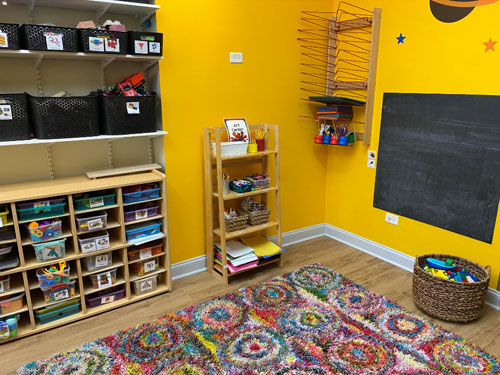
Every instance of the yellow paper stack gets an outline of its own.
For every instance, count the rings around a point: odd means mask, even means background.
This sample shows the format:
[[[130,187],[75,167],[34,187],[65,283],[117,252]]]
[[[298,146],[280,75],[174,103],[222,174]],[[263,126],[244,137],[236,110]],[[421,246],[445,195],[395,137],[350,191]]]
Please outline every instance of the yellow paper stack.
[[[250,238],[242,239],[242,242],[249,247],[253,248],[255,254],[259,257],[263,257],[281,253],[281,248],[270,241],[262,237],[254,237]]]

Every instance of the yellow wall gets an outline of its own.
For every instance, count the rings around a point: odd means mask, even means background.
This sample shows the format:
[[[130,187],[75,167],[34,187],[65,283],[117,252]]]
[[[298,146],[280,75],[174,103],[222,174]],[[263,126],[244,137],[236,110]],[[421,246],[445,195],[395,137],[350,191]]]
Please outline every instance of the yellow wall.
[[[315,148],[312,140],[316,129],[312,121],[301,119],[299,115],[311,112],[305,101],[300,101],[299,45],[296,39],[301,10],[332,10],[331,0],[248,0],[179,1],[156,0],[162,6],[157,15],[159,30],[164,33],[164,61],[160,64],[164,129],[170,133],[166,138],[165,152],[168,193],[172,262],[178,262],[204,254],[204,218],[202,142],[203,128],[207,126],[222,126],[224,118],[244,116],[250,124],[267,122],[280,125],[282,229],[288,231],[324,222],[325,210],[326,164],[326,149]],[[244,61],[241,65],[229,63],[229,52],[243,52]]]
[[[496,51],[485,52],[484,42],[490,39],[500,40],[500,33],[496,27],[500,14],[500,3],[478,7],[466,18],[455,23],[447,24],[437,21],[431,14],[428,1],[354,0],[355,3],[366,8],[382,7],[382,23],[376,89],[373,133],[370,148],[357,143],[354,148],[329,148],[328,160],[326,214],[326,222],[412,256],[432,252],[455,254],[492,267],[491,287],[496,287],[500,263],[500,217],[499,213],[492,245],[400,216],[398,227],[384,222],[386,212],[373,208],[375,169],[367,169],[367,150],[377,150],[378,146],[383,92],[468,94],[500,95],[500,76],[497,71],[500,64],[500,43],[496,45]],[[401,32],[406,38],[403,44],[398,45],[396,38]]]

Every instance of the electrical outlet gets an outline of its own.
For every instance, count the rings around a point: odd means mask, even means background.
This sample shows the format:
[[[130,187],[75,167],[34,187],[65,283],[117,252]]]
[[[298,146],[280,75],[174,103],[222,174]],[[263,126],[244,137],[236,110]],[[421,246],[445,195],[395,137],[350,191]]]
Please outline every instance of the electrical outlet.
[[[230,63],[243,63],[243,53],[237,53],[231,52],[230,55]]]
[[[394,225],[398,225],[398,216],[393,214],[387,213],[386,214],[385,221],[389,223]]]

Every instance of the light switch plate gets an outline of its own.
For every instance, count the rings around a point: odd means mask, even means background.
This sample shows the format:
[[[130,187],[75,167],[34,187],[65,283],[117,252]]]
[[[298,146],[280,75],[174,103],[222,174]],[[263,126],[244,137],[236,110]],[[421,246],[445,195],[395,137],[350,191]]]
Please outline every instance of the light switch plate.
[[[243,53],[235,52],[230,52],[230,63],[243,63]]]

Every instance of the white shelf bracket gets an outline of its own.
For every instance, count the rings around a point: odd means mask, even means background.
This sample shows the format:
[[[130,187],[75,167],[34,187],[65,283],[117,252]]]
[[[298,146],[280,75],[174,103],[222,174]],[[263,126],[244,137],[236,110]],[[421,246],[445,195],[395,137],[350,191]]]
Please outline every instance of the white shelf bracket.
[[[115,58],[110,58],[103,60],[101,63],[101,73],[102,85],[102,89],[105,90],[107,89],[107,83],[106,74],[105,70],[107,66],[115,60]]]
[[[105,6],[98,10],[97,9],[96,16],[97,20],[100,20],[107,12],[111,6],[111,4],[109,4]]]
[[[108,143],[108,160],[109,168],[112,169],[114,168],[113,148],[113,143],[114,139],[109,139],[107,145]]]
[[[41,54],[37,56],[35,60],[35,73],[36,77],[38,94],[39,96],[43,96],[43,92],[42,81],[41,77],[40,66],[43,60],[44,56],[44,54]]]
[[[54,173],[53,162],[52,151],[51,146],[52,148],[52,143],[48,143],[47,145],[46,143],[46,154],[47,158],[49,175],[50,179],[54,179]]]
[[[152,140],[156,137],[148,137],[148,152],[149,162],[150,164],[154,163],[154,147],[153,142]]]
[[[150,12],[143,17],[141,19],[139,23],[139,24],[142,28],[142,25],[146,23],[155,13],[155,11],[152,11]]]
[[[33,12],[35,8],[36,2],[36,0],[30,0],[28,4],[27,5],[27,10],[29,23],[31,24],[35,23],[33,21]]]

